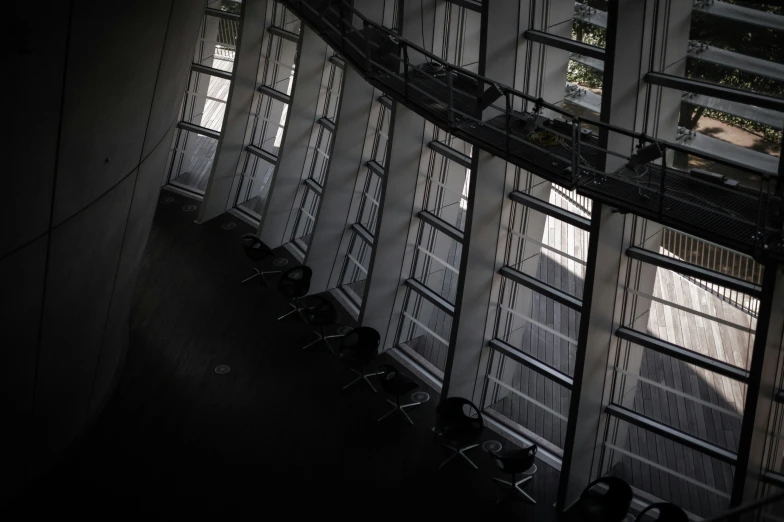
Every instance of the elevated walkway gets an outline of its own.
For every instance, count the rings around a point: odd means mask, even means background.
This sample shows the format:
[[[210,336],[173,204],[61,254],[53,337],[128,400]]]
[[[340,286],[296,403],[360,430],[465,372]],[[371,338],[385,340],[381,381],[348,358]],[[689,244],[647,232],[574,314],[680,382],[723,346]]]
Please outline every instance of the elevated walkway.
[[[784,260],[784,245],[781,240],[781,198],[772,194],[771,174],[753,167],[595,121],[577,117],[561,108],[450,64],[385,28],[367,19],[347,4],[333,1],[327,9],[321,3],[305,0],[283,0],[285,4],[371,83],[392,98],[452,134],[541,177],[625,212],[630,212],[759,258],[769,255]],[[623,167],[629,157],[602,149],[602,137],[614,133],[625,135],[637,143],[657,142],[660,148],[689,154],[736,169],[762,180],[760,191],[740,187],[730,188],[695,179],[687,172],[651,163],[635,170]],[[608,158],[619,167],[611,171],[604,168]],[[600,128],[600,137],[587,128]],[[512,109],[521,105],[526,113]],[[549,117],[533,116],[543,113]]]

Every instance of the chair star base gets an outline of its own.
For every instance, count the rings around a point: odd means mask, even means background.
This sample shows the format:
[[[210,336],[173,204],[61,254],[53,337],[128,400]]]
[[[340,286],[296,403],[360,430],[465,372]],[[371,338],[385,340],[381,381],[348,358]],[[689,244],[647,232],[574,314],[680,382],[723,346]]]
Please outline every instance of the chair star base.
[[[382,373],[378,372],[369,373],[361,372],[351,368],[350,370],[358,376],[353,380],[347,384],[342,387],[343,391],[355,384],[363,380],[370,388],[376,394],[376,389],[367,377],[379,375]]]
[[[498,478],[493,478],[493,480],[501,484],[507,485],[511,493],[517,492],[521,495],[529,502],[536,504],[536,501],[525,492],[520,486],[523,485],[532,479],[531,475],[523,477],[523,478],[514,482],[509,481]],[[501,503],[500,499],[497,503]]]
[[[254,267],[254,274],[241,281],[241,285],[257,277],[261,277],[263,284],[267,287],[271,286],[264,275],[271,274],[276,274],[282,271],[261,271]]]
[[[401,414],[406,418],[410,425],[414,425],[413,421],[408,415],[404,409],[417,406],[421,404],[420,402],[416,402],[403,405],[401,405],[387,398],[386,402],[393,406],[393,408],[385,414],[378,418],[377,422],[381,421],[393,414],[397,412]]]
[[[454,452],[454,454],[450,456],[439,465],[439,469],[443,467],[453,459],[459,455],[470,465],[475,469],[478,469],[478,466],[464,453],[469,450],[470,450],[479,446],[478,444],[472,444],[467,446],[461,447],[456,447],[445,444],[441,446]]]
[[[323,335],[323,333],[318,332],[314,332],[318,338],[302,347],[302,351],[313,346],[322,341],[325,342],[331,353],[335,353],[334,349],[328,339],[337,338],[341,338],[345,336],[339,334],[333,335]]]

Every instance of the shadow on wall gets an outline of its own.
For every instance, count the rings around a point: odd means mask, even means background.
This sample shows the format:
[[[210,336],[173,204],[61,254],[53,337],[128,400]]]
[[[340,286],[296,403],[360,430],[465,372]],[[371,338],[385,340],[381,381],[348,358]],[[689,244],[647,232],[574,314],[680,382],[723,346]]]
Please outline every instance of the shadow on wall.
[[[49,468],[55,457],[97,416],[113,389],[127,348],[129,307],[160,188],[160,181],[177,117],[204,6],[184,0],[147,0],[109,4],[99,9],[87,1],[60,2],[39,10],[16,4],[13,18],[23,44],[11,49],[11,65],[18,75],[12,86],[14,135],[11,149],[13,183],[2,192],[3,225],[0,241],[0,297],[3,310],[2,330],[6,338],[2,364],[9,371],[4,381],[12,419],[13,454],[6,472],[13,477],[11,496],[33,477]]]

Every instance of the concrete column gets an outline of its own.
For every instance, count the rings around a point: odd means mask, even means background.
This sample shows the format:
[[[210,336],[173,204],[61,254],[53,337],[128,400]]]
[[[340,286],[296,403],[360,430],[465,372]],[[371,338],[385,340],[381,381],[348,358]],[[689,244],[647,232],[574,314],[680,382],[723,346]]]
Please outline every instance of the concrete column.
[[[128,315],[139,266],[158,198],[161,177],[179,112],[204,5],[183,0],[151,1],[113,3],[96,10],[92,3],[77,1],[41,10],[18,9],[13,16],[16,34],[10,51],[11,67],[21,75],[10,93],[15,102],[11,156],[11,181],[0,194],[3,219],[0,266],[0,299],[5,313],[0,321],[9,348],[3,350],[4,383],[12,417],[9,423],[14,453],[6,462],[12,492],[47,467],[58,453],[94,420],[110,396],[120,372],[128,341]]]
[[[766,469],[767,463],[775,459],[770,454],[772,444],[770,439],[778,434],[771,430],[772,420],[776,405],[774,399],[777,388],[777,372],[784,347],[784,266],[770,263],[765,266],[765,272],[762,284],[763,294],[760,300],[760,307],[750,369],[750,377],[744,409],[744,417],[738,447],[739,460],[735,471],[731,505],[735,506],[761,499],[761,475]],[[779,455],[778,462],[782,461]]]
[[[584,308],[581,320],[578,340],[579,348],[576,355],[574,380],[559,488],[557,507],[563,509],[575,501],[592,477],[592,464],[595,450],[601,442],[598,438],[598,427],[604,404],[604,391],[610,346],[617,318],[614,310],[619,300],[618,278],[626,263],[625,246],[626,229],[629,225],[625,216],[605,206],[594,202],[583,297]],[[595,300],[598,306],[591,306]]]
[[[306,262],[313,270],[311,292],[320,292],[328,288],[332,270],[340,249],[341,239],[348,225],[349,213],[358,171],[370,158],[369,152],[364,145],[368,135],[375,134],[375,128],[369,128],[370,114],[373,103],[374,88],[351,67],[347,65],[344,76],[340,108],[336,123],[336,132],[332,139],[332,150],[320,205],[309,248],[306,257]]]
[[[297,63],[287,120],[275,173],[271,183],[268,196],[261,214],[259,236],[266,245],[273,248],[281,245],[286,242],[285,234],[293,205],[301,182],[313,126],[318,117],[317,112],[324,66],[328,57],[326,43],[311,29],[304,23],[301,29]]]
[[[492,291],[498,284],[500,263],[496,251],[501,239],[499,232],[503,229],[503,208],[510,185],[507,181],[507,167],[505,161],[482,150],[475,148],[469,191],[469,200],[466,220],[464,241],[455,304],[455,316],[450,337],[452,346],[447,357],[443,391],[443,396],[458,396],[477,401],[481,392],[482,380],[477,378],[477,369],[482,368],[481,359],[487,357],[485,347],[493,333],[488,321]]]
[[[216,149],[215,157],[197,222],[202,223],[221,214],[232,206],[231,196],[236,176],[241,176],[240,162],[246,140],[247,121],[256,94],[258,73],[264,33],[271,22],[267,20],[268,0],[246,0],[242,5],[242,12],[236,48],[233,75],[227,101],[221,133]]]
[[[393,346],[397,323],[392,320],[395,298],[400,287],[412,219],[416,219],[412,212],[414,207],[418,184],[420,159],[425,135],[425,120],[401,104],[395,104],[390,125],[390,142],[387,149],[386,171],[379,212],[382,218],[377,225],[376,239],[370,263],[370,269],[365,287],[364,306],[359,318],[361,324],[374,328],[381,333],[382,349]]]

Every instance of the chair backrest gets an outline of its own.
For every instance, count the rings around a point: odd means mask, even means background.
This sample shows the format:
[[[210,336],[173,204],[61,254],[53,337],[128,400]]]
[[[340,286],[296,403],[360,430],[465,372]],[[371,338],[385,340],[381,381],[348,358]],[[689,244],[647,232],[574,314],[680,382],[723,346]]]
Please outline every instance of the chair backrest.
[[[371,327],[357,327],[346,334],[342,339],[340,352],[349,355],[362,364],[368,364],[375,358],[378,352],[378,347],[380,343],[380,333]]]
[[[240,242],[247,256],[254,261],[260,261],[268,257],[274,256],[274,252],[265,245],[263,243],[255,234],[247,233],[241,237]]]
[[[303,297],[308,293],[312,276],[312,270],[308,267],[304,265],[297,265],[285,271],[281,276],[279,280],[278,287],[279,292],[285,297],[292,298]]]
[[[633,493],[631,487],[624,481],[616,477],[602,477],[592,482],[586,487],[581,495],[581,501],[588,501],[594,503],[599,503],[604,514],[608,522],[619,521],[623,520],[628,512],[633,498]],[[603,495],[598,492],[596,487],[603,484],[607,488]]]
[[[496,452],[492,455],[499,469],[508,473],[519,473],[529,470],[535,464],[535,460],[538,449],[536,443],[529,446],[518,450]]]
[[[658,510],[658,517],[652,520],[663,522],[688,522],[689,520],[688,516],[685,511],[678,506],[674,504],[666,502],[657,503],[651,504],[641,511],[635,519],[636,522],[644,521],[644,517],[649,511]]]
[[[436,410],[436,431],[440,433],[448,440],[456,442],[462,442],[471,440],[477,437],[481,432],[483,428],[483,419],[481,413],[477,407],[468,400],[460,397],[449,397],[441,400]]]

